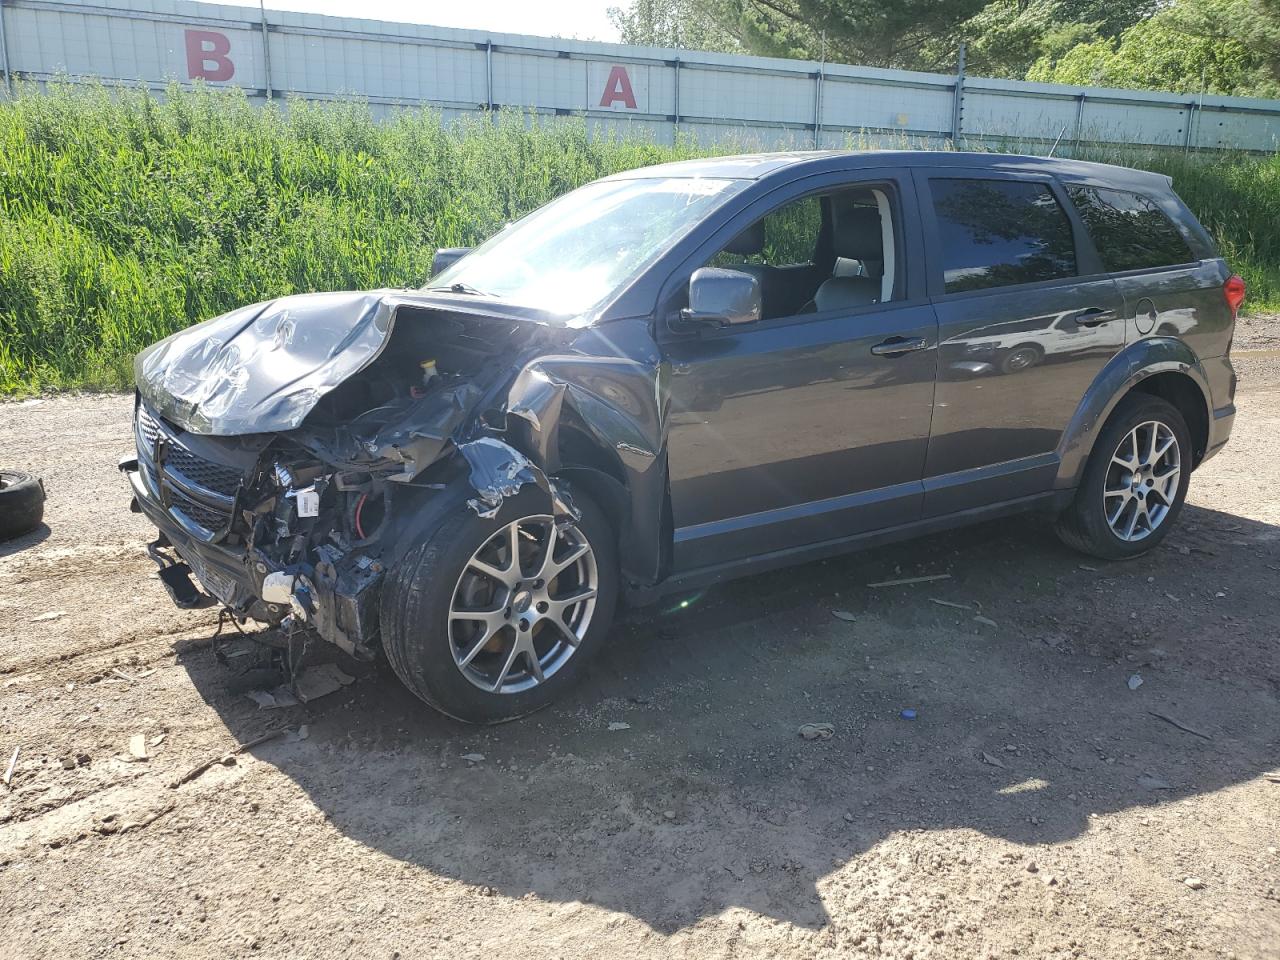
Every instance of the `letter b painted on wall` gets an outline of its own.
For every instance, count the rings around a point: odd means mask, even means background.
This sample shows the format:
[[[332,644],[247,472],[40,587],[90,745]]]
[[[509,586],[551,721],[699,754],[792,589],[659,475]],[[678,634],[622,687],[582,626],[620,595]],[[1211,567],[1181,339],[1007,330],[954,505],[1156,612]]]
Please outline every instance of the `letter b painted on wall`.
[[[193,79],[202,79],[212,81],[228,81],[234,76],[235,68],[229,56],[230,50],[230,40],[222,33],[214,31],[189,29],[184,31],[187,60],[188,78]]]

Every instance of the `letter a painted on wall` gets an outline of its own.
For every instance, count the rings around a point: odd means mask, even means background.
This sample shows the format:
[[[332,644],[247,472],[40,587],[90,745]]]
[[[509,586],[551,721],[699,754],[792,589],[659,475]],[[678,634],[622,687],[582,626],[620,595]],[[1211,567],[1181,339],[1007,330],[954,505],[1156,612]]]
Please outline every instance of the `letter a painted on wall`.
[[[214,31],[187,29],[185,35],[188,73],[189,79],[203,79],[213,81],[229,81],[234,75],[234,65],[228,55],[230,51],[230,41],[224,34]]]
[[[619,102],[629,109],[636,109],[637,105],[631,82],[625,67],[618,65],[613,65],[608,77],[599,106],[604,107],[610,107]]]

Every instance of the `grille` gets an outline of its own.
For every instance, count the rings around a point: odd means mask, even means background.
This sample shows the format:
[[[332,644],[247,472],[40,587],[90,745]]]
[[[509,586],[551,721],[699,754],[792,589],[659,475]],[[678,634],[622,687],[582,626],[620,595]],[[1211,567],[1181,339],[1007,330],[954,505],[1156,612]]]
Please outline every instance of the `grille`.
[[[206,505],[188,497],[170,485],[166,491],[168,495],[170,511],[180,512],[196,524],[211,532],[221,531],[230,521],[231,514]]]
[[[242,477],[238,470],[211,462],[197,456],[175,442],[171,442],[166,449],[164,459],[164,467],[178,472],[187,480],[194,484],[227,496],[233,496],[237,493]]]
[[[154,417],[148,412],[144,406],[138,405],[137,423],[140,436],[145,442],[149,452],[154,450],[155,443],[160,433],[159,426]]]
[[[212,539],[229,527],[233,515],[221,506],[208,503],[216,494],[229,498],[235,497],[243,480],[242,472],[236,468],[205,459],[183,445],[173,428],[169,427],[142,404],[137,409],[136,430],[143,464],[150,486],[167,508],[205,530]],[[163,440],[159,466],[154,470],[148,460],[156,456],[156,444]],[[192,488],[198,499],[178,490],[176,483],[179,479]],[[209,496],[200,496],[200,490],[208,491]]]

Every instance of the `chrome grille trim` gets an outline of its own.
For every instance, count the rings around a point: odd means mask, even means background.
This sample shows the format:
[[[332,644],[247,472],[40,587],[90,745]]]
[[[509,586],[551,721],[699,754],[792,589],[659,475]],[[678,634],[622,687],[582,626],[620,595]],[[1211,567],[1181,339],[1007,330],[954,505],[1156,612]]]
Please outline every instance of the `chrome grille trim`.
[[[201,458],[185,446],[175,432],[139,402],[135,410],[135,439],[145,484],[154,498],[188,534],[209,544],[220,539],[230,528],[242,476],[237,469]],[[157,458],[157,444],[163,442],[163,455]]]

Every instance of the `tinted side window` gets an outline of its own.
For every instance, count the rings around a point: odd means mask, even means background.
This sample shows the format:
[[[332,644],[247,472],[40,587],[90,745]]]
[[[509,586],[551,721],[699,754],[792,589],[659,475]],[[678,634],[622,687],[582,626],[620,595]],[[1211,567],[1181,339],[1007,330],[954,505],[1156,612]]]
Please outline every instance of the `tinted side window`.
[[[1048,186],[1042,183],[996,180],[931,179],[931,191],[939,228],[942,263],[947,293],[1043,281],[1074,276],[1077,271],[1073,236],[1069,220]]]
[[[1149,198],[1135,193],[1100,188],[1069,186],[1068,191],[1096,245],[1105,267],[1109,272],[1158,267],[1192,262],[1197,259],[1175,226],[1160,208]]]

